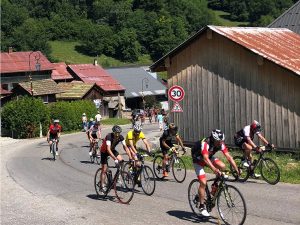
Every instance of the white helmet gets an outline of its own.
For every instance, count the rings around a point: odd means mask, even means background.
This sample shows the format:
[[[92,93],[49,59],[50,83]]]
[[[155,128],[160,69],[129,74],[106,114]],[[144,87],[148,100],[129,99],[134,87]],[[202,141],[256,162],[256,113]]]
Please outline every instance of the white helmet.
[[[59,121],[60,120],[56,119],[52,122],[55,123],[59,123]]]
[[[134,131],[137,132],[141,132],[142,128],[142,125],[138,123],[135,123],[133,127]]]
[[[223,132],[221,130],[217,129],[213,130],[211,133],[211,137],[216,141],[223,141],[225,140],[225,136]]]

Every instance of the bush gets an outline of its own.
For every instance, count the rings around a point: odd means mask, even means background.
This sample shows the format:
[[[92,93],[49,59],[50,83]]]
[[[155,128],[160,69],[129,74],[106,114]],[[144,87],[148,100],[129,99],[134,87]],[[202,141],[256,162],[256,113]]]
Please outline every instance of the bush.
[[[13,137],[20,138],[30,138],[39,136],[40,131],[40,127],[39,123],[41,123],[43,128],[43,134],[45,135],[47,131],[49,123],[50,115],[49,110],[46,105],[43,104],[42,100],[30,97],[22,97],[17,100],[12,101],[7,103],[3,108],[1,114],[2,123],[1,127],[9,130],[13,132]]]
[[[49,105],[50,111],[50,115],[51,119],[59,119],[62,127],[63,131],[69,131],[78,130],[82,128],[82,123],[81,119],[83,113],[86,113],[88,119],[95,116],[97,112],[97,110],[93,102],[92,101],[84,100],[80,100],[82,101],[67,102],[61,101],[63,102],[57,102]]]

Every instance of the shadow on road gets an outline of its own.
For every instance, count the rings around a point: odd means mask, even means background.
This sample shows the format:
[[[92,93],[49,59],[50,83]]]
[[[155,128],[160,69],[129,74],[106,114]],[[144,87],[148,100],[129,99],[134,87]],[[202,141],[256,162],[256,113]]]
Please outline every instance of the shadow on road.
[[[195,223],[204,222],[209,222],[213,224],[218,224],[217,221],[214,221],[218,218],[211,217],[205,218],[207,217],[199,217],[194,214],[195,213],[183,211],[178,210],[174,210],[172,211],[167,211],[167,215],[168,214],[171,216],[173,216],[183,220]]]
[[[45,157],[47,158],[43,158],[40,160],[46,160],[53,161],[55,160],[51,157]]]
[[[116,198],[112,196],[107,196],[104,198],[102,198],[95,194],[91,194],[86,196],[89,198],[95,200],[105,201],[109,200],[114,202],[118,202],[114,199]]]
[[[89,145],[84,145],[80,147],[84,148],[89,148],[91,146]]]
[[[80,163],[87,164],[93,164],[97,165],[99,164],[89,161],[80,161]]]

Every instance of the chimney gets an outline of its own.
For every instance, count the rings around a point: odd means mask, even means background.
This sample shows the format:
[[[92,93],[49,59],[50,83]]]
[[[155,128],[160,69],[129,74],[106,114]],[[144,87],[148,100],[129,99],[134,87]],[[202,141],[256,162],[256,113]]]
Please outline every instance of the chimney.
[[[94,64],[96,67],[98,64],[97,59],[95,57],[93,65]]]
[[[13,47],[9,47],[8,49],[8,53],[12,53],[13,51]]]

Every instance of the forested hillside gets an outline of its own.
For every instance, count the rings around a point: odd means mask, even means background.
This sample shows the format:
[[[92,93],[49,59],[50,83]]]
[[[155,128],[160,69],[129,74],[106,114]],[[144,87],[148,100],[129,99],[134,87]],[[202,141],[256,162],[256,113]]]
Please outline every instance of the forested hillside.
[[[251,26],[264,26],[270,22],[297,1],[289,0],[224,0],[220,1],[216,0],[91,0],[2,0],[1,7],[1,51],[6,51],[10,45],[17,51],[40,50],[49,57],[51,49],[48,41],[61,40],[78,42],[77,51],[90,56],[105,55],[126,62],[134,62],[142,55],[149,55],[153,61],[159,58],[204,26],[208,24],[223,25],[218,20],[213,10],[221,10],[229,13],[227,18],[236,21],[248,21]]]

